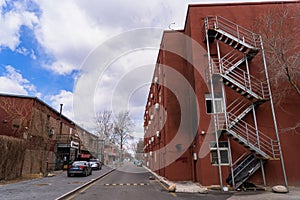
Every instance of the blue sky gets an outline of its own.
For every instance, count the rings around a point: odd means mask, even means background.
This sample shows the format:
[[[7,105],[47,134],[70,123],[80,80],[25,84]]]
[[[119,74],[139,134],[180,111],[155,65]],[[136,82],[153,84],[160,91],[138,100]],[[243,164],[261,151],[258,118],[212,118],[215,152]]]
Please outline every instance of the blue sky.
[[[189,1],[159,0],[149,1],[127,0],[114,0],[110,1],[96,0],[83,1],[79,0],[66,0],[62,1],[56,0],[47,1],[39,0],[26,0],[12,1],[0,0],[0,93],[36,96],[54,108],[59,110],[59,104],[64,103],[63,113],[70,118],[74,118],[73,92],[77,82],[80,78],[82,67],[94,50],[106,41],[127,31],[149,27],[157,27],[163,30],[168,28],[171,23],[173,29],[182,29],[184,22],[188,3],[198,3],[233,2],[233,0],[213,1]],[[133,67],[140,66],[146,63],[150,68],[154,66],[157,54],[157,49],[144,51],[135,51],[111,61],[110,67],[106,69],[105,74],[99,78],[95,92],[95,112],[105,109],[109,109],[111,105],[111,93],[114,87],[113,83],[125,75],[132,72]],[[136,74],[145,78],[145,84],[143,84],[134,91],[127,103],[133,119],[136,124],[135,133],[143,133],[143,114],[149,86],[153,74],[147,74]],[[80,121],[79,124],[90,130],[94,127],[92,122]],[[160,43],[152,42],[158,48]]]

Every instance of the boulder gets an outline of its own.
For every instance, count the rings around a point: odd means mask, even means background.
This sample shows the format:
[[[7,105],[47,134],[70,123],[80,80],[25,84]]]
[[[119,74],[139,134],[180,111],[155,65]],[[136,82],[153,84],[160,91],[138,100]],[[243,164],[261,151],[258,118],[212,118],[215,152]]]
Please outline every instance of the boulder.
[[[199,192],[201,194],[207,194],[208,193],[208,189],[204,187],[200,187]]]
[[[272,187],[272,191],[275,193],[287,193],[288,191],[288,190],[285,186],[279,185],[274,186]]]
[[[169,186],[168,189],[169,192],[175,192],[176,190],[176,186],[177,185],[173,184]]]

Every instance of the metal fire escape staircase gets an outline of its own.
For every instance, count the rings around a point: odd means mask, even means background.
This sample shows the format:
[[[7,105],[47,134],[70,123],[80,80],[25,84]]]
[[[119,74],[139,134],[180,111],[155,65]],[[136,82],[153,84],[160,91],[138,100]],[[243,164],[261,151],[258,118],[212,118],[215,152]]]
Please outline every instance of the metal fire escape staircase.
[[[227,183],[232,184],[232,177],[235,183],[235,189],[240,186],[254,173],[262,166],[262,163],[270,159],[278,159],[279,155],[278,142],[261,132],[258,128],[256,122],[254,126],[243,120],[244,117],[260,105],[269,100],[270,97],[267,83],[262,81],[250,74],[248,67],[248,63],[258,54],[261,49],[261,40],[260,36],[224,18],[218,16],[206,17],[204,26],[205,36],[204,40],[208,46],[210,79],[217,79],[221,81],[226,85],[241,95],[241,97],[233,102],[229,106],[224,105],[226,108],[223,117],[219,113],[215,113],[217,123],[215,128],[220,131],[225,133],[230,137],[248,149],[251,153],[243,158],[243,160],[236,165],[232,171],[234,175],[230,175],[227,179]],[[216,58],[211,55],[209,45],[216,41],[220,41],[231,47],[232,50],[222,58],[218,49],[218,57]],[[219,48],[218,43],[216,48]],[[245,70],[245,65],[247,66]]]

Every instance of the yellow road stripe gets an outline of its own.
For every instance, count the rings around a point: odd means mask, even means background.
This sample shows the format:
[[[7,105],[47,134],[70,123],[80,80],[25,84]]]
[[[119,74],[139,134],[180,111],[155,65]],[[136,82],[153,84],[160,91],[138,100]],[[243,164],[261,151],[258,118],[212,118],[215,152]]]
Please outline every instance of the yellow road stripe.
[[[100,178],[100,179],[85,187],[81,189],[77,192],[73,194],[73,195],[68,198],[67,199],[67,200],[71,200],[79,194],[82,193],[94,185],[103,178]]]
[[[113,183],[109,184],[107,183],[103,185],[106,186],[142,186],[151,185],[148,183]]]

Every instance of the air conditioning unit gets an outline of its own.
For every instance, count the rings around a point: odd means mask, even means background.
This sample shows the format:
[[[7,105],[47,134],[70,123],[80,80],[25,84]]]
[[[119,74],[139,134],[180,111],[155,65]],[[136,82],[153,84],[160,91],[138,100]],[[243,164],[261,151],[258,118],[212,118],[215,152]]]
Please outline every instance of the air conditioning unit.
[[[158,77],[155,77],[154,79],[154,83],[157,84],[158,84]]]
[[[151,100],[152,99],[153,99],[154,96],[152,92],[150,95]]]
[[[154,116],[155,115],[151,114],[150,119],[153,120]]]
[[[149,155],[152,156],[153,154],[152,150],[151,152],[150,150]]]
[[[154,142],[154,137],[151,137],[151,141]]]
[[[160,135],[160,132],[158,131],[156,131],[156,135],[159,139]]]
[[[149,120],[148,124],[150,125],[151,124],[151,120]]]
[[[156,103],[155,105],[155,109],[158,110],[159,110],[160,105],[158,104],[160,103]]]

